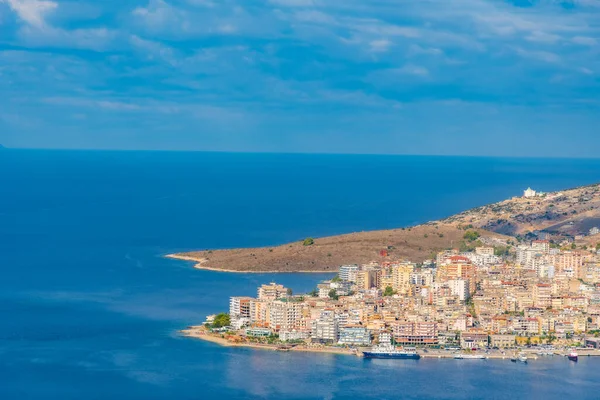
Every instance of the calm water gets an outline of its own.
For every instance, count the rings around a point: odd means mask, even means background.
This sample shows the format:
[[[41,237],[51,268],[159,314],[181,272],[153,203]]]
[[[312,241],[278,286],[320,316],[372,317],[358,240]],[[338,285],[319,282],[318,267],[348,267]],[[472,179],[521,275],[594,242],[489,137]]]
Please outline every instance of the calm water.
[[[275,279],[299,291],[311,289],[323,275],[237,275],[193,270],[189,264],[161,258],[163,254],[186,249],[270,245],[303,238],[359,230],[395,227],[439,218],[461,210],[516,195],[528,186],[546,191],[600,181],[600,160],[532,160],[434,157],[261,155],[182,153],[22,151],[0,151],[0,399],[49,398],[177,398],[181,399],[244,398],[508,398],[598,398],[600,360],[583,358],[577,365],[558,358],[521,365],[496,361],[422,360],[410,363],[327,355],[286,354],[227,348],[178,337],[175,330],[203,320],[204,315],[226,309],[229,294],[253,295],[258,284]]]

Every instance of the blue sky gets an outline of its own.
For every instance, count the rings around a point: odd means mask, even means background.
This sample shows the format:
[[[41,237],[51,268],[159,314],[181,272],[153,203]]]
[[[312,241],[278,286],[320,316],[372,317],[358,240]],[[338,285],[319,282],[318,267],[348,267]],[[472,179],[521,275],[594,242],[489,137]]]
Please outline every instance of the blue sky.
[[[599,157],[600,147],[600,0],[545,1],[423,0],[95,0],[0,0],[0,143],[8,147],[310,152]]]

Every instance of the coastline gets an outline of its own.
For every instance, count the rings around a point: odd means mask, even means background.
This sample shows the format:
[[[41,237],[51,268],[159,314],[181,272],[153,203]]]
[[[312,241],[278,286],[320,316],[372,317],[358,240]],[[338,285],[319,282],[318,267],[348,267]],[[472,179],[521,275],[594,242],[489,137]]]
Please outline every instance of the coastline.
[[[178,332],[182,336],[206,341],[217,344],[224,347],[241,347],[259,350],[279,351],[282,345],[272,344],[246,343],[235,343],[225,338],[208,333],[204,326],[191,326]],[[287,352],[300,352],[345,355],[350,355],[363,358],[361,350],[355,350],[332,347],[309,347],[302,345],[298,345],[285,350]],[[422,359],[455,359],[456,353],[450,353],[446,351],[440,351],[430,350],[427,352],[418,352]],[[526,353],[530,360],[542,360],[555,357],[562,358],[566,357],[567,353],[555,352],[553,356],[540,356],[533,350],[520,350]],[[505,360],[510,361],[513,356],[514,351],[505,351],[505,354],[484,354],[486,360]],[[578,351],[580,357],[593,357],[600,356],[600,351],[592,349],[585,350],[580,348]],[[462,360],[460,361],[473,362],[478,360]],[[479,359],[480,362],[485,360]]]
[[[264,350],[277,351],[282,345],[274,345],[254,343],[234,343],[224,338],[209,334],[203,326],[191,326],[178,332],[183,336],[207,341],[225,347],[243,347]],[[325,348],[314,348],[303,346],[295,346],[285,351],[298,352],[323,353],[328,354],[348,355],[357,356],[356,352],[349,349],[334,348],[323,347]]]
[[[208,261],[206,258],[198,258],[182,255],[176,253],[174,254],[168,254],[163,256],[166,258],[175,259],[179,260],[195,262],[194,269],[218,272],[230,273],[249,274],[265,274],[288,273],[295,273],[318,274],[326,274],[324,273],[334,274],[336,271],[329,270],[325,271],[325,270],[320,271],[318,270],[302,270],[290,272],[285,271],[273,270],[262,270],[258,271],[254,270],[236,270],[221,268],[207,267],[202,265]]]

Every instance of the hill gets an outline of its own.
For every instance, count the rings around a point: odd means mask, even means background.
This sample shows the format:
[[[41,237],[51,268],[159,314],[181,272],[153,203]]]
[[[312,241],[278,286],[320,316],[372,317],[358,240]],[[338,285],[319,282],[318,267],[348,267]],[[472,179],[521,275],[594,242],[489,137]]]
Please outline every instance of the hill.
[[[505,246],[526,238],[533,238],[543,233],[559,241],[566,238],[580,236],[600,219],[600,184],[558,192],[543,194],[531,198],[517,197],[497,203],[475,208],[444,219],[408,228],[363,232],[314,239],[314,243],[306,245],[301,241],[273,247],[198,251],[174,254],[167,257],[196,261],[196,268],[236,272],[334,272],[340,265],[402,259],[418,262],[434,257],[437,252],[449,248],[466,248],[484,244],[495,246]],[[476,232],[477,240],[464,239],[467,232]],[[578,238],[585,243],[586,238]]]

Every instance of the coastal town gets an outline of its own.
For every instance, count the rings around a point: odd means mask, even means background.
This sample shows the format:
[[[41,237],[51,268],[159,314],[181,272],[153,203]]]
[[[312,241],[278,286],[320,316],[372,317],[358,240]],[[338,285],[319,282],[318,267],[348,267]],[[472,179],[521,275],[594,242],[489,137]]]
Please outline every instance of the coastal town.
[[[319,283],[310,293],[295,294],[292,290],[274,282],[264,284],[258,288],[256,297],[236,296],[231,294],[228,313],[208,316],[204,325],[191,327],[182,332],[187,335],[225,344],[269,348],[279,350],[325,351],[362,355],[373,346],[387,345],[390,349],[417,352],[421,355],[488,358],[494,355],[500,358],[524,350],[540,355],[560,354],[573,356],[575,348],[594,356],[600,346],[600,230],[594,225],[586,235],[586,245],[580,246],[568,238],[537,232],[531,239],[491,240],[481,237],[477,229],[469,225],[461,227],[465,233],[458,247],[442,250],[428,260],[394,260],[389,248],[381,249],[376,261],[364,264],[341,265],[333,278]],[[529,188],[524,194],[524,199],[537,195]]]

